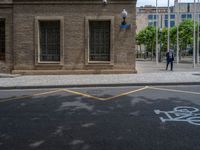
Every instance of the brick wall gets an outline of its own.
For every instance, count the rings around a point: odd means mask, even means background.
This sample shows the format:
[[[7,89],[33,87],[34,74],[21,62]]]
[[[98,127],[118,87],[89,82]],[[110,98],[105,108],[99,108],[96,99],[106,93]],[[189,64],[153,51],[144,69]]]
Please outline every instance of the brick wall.
[[[50,70],[60,69],[63,70],[107,70],[113,71],[114,70],[121,70],[127,72],[135,72],[135,39],[136,17],[135,2],[129,0],[123,1],[112,2],[104,6],[104,5],[96,1],[81,4],[81,3],[66,3],[58,4],[45,4],[39,5],[40,2],[27,4],[24,5],[22,1],[18,0],[22,2],[13,5],[13,44],[14,72],[20,72],[20,70]],[[85,52],[85,47],[87,43],[85,40],[85,34],[87,37],[87,33],[85,33],[85,20],[86,16],[114,16],[114,40],[113,44],[114,54],[114,65],[86,65]],[[64,18],[64,65],[58,65],[44,64],[36,65],[36,54],[35,27],[35,23],[36,17],[54,17],[59,16]],[[127,21],[131,25],[131,29],[120,29],[119,26],[122,20],[120,14],[123,8],[127,10],[129,14]]]

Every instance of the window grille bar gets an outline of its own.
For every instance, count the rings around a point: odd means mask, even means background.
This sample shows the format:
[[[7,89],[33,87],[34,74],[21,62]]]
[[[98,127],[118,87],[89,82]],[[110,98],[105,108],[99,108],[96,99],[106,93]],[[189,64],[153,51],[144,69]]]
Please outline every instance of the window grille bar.
[[[60,61],[60,21],[40,21],[40,61]]]
[[[1,18],[0,19],[0,60],[5,60],[5,19]]]
[[[110,61],[110,21],[91,21],[89,22],[90,32],[90,45],[89,60],[92,61]]]

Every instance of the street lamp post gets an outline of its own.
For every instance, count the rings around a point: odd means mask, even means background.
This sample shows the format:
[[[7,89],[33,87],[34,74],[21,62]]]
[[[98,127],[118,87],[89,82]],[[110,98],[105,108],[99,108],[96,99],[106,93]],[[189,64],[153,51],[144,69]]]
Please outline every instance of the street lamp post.
[[[197,64],[199,64],[199,20],[200,22],[199,18],[200,16],[199,11],[198,12],[198,20],[197,18],[198,22],[197,37]],[[199,0],[198,1],[198,10],[199,10]]]
[[[193,66],[195,69],[196,61],[196,54],[195,56],[196,50],[196,0],[194,0],[194,18],[193,16],[194,26],[193,39]]]
[[[170,6],[169,8],[170,4],[169,0],[168,1],[168,39],[167,50],[169,53],[170,45]]]
[[[158,0],[156,0],[156,64],[158,64],[158,25],[159,27],[158,22],[158,5],[157,4]]]
[[[180,10],[180,5],[178,0],[177,2],[178,6],[177,19],[177,55],[176,53],[177,60],[177,64],[179,64],[179,22],[180,16],[179,18],[180,14],[179,16]]]
[[[160,45],[159,58],[159,62],[161,62],[161,55],[162,43],[162,25],[161,23],[160,33],[159,31],[160,35]],[[162,16],[161,17],[162,19]]]

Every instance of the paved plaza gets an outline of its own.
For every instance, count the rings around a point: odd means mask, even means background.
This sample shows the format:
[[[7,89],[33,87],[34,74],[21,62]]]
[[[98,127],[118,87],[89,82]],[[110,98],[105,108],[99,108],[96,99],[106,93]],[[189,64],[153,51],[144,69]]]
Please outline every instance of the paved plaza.
[[[101,74],[79,75],[32,75],[34,76],[28,75],[2,75],[0,79],[0,88],[2,89],[9,88],[7,89],[18,88],[47,88],[52,87],[50,88],[69,87],[78,87],[99,86],[114,86],[149,85],[160,85],[175,84],[173,85],[182,84],[200,84],[200,67],[198,66],[194,69],[191,64],[184,64],[174,65],[174,71],[165,71],[165,63],[162,63],[156,66],[155,62],[147,61],[138,61],[137,66],[138,74]]]

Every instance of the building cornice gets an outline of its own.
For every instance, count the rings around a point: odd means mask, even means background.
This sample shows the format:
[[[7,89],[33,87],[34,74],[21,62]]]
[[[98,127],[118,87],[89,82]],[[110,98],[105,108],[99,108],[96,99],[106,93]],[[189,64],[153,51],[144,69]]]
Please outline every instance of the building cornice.
[[[18,5],[25,4],[23,5],[35,4],[39,5],[46,4],[102,4],[102,0],[0,0],[0,6],[3,7],[3,5],[11,5],[15,4]],[[137,0],[107,0],[108,2],[108,4],[136,4]]]
[[[16,4],[102,4],[102,0],[13,0],[13,3]],[[137,0],[108,0],[108,5],[109,3],[114,4],[112,3],[117,4],[129,4],[136,3]]]
[[[0,0],[0,5],[3,4],[12,4],[13,2],[13,0]]]

